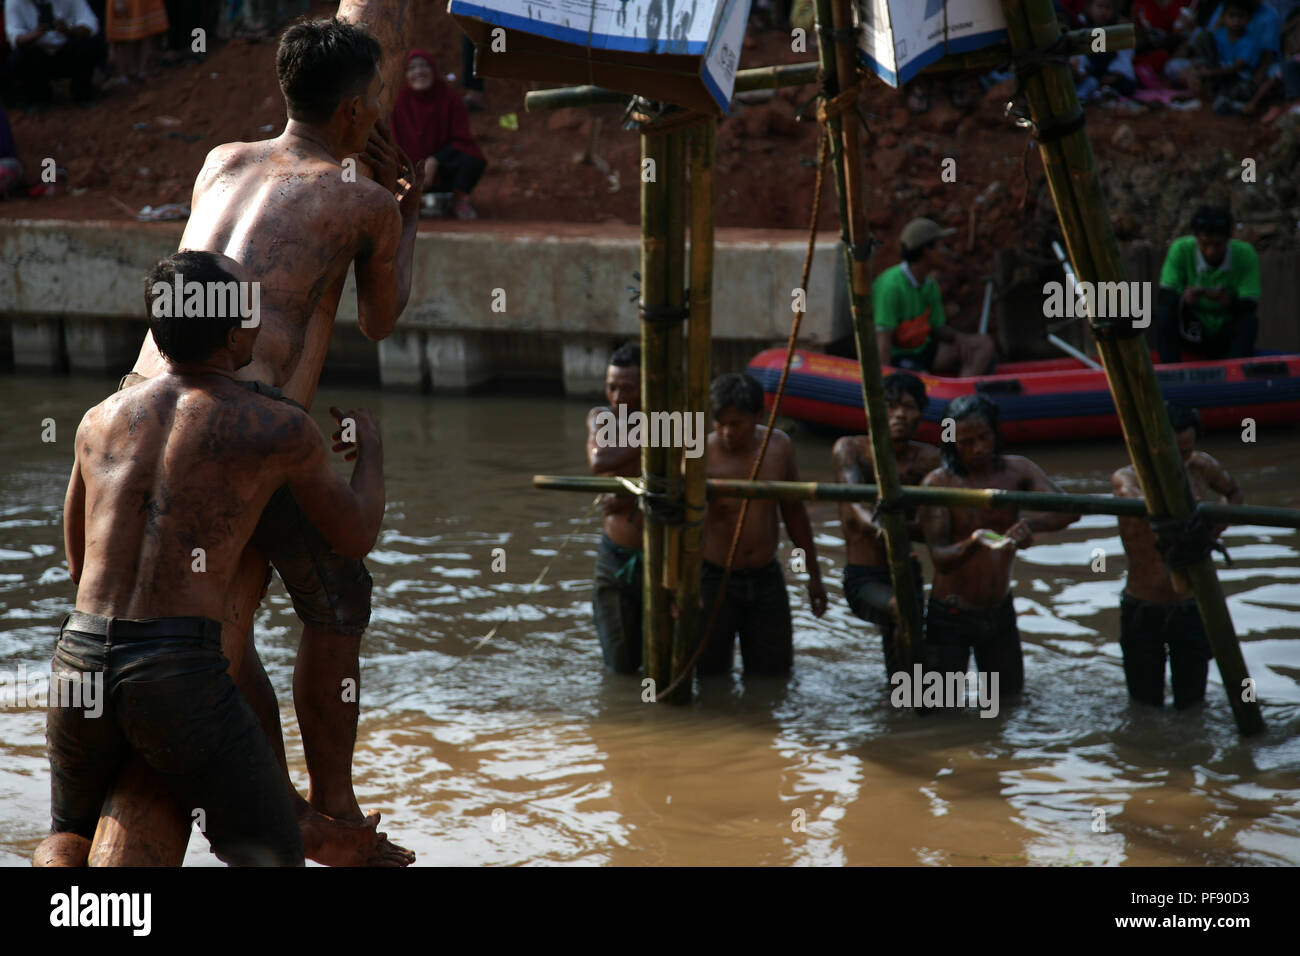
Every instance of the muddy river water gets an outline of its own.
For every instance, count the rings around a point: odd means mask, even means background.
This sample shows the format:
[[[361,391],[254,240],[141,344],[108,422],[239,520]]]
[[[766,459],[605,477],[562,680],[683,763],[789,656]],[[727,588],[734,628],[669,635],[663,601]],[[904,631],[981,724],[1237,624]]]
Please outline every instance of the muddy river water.
[[[362,807],[384,811],[383,828],[428,864],[1092,864],[1300,864],[1300,536],[1288,530],[1235,526],[1224,535],[1235,566],[1216,560],[1269,730],[1255,739],[1240,739],[1214,667],[1205,708],[1183,714],[1128,705],[1118,642],[1118,603],[1125,563],[1113,518],[1089,517],[1020,555],[1014,593],[1027,662],[1023,701],[986,720],[976,710],[923,717],[891,707],[877,631],[848,612],[838,583],[844,555],[835,505],[810,506],[831,607],[821,621],[812,617],[803,588],[787,573],[795,622],[795,672],[784,681],[713,678],[687,708],[643,704],[638,678],[603,674],[591,616],[591,576],[599,530],[588,495],[531,490],[533,473],[584,474],[584,405],[554,397],[434,398],[325,387],[317,403],[322,426],[329,404],[374,408],[383,425],[389,504],[381,538],[368,562],[375,579],[373,619],[362,649],[362,715],[353,773]],[[59,621],[75,597],[62,560],[61,511],[77,421],[111,387],[102,381],[6,376],[0,384],[0,671],[47,670]],[[0,709],[0,863],[23,866],[47,830],[49,786],[41,710],[24,706]],[[1296,466],[1300,431],[1264,431],[1252,445],[1229,433],[1201,443],[1234,473],[1252,503],[1300,508]],[[289,688],[299,627],[278,579],[257,619],[258,646],[279,697],[293,777],[305,789],[306,777]],[[1119,441],[1023,448],[1069,491],[1104,492],[1125,455]],[[830,439],[797,433],[802,477],[830,480]],[[196,833],[186,863],[218,865]],[[493,548],[505,549],[506,571],[492,571]],[[1094,548],[1107,552],[1106,571],[1091,570]],[[40,441],[45,418],[56,422],[55,442]]]

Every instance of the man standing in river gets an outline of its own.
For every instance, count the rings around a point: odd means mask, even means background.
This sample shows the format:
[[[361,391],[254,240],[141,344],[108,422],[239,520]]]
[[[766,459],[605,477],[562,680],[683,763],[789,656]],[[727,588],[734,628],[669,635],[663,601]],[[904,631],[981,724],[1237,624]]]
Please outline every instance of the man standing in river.
[[[1163,706],[1166,647],[1175,709],[1185,709],[1204,700],[1209,663],[1213,656],[1194,597],[1181,596],[1174,590],[1148,518],[1120,518],[1118,524],[1129,567],[1120,605],[1121,623],[1120,642],[1127,686],[1132,700],[1158,707]],[[1193,409],[1167,402],[1167,410],[1195,501],[1212,500],[1235,505],[1244,503],[1244,495],[1230,473],[1211,456],[1193,447],[1200,434],[1200,415]],[[1117,497],[1140,498],[1144,496],[1131,463],[1112,474],[1113,490]],[[1211,529],[1210,540],[1217,539],[1223,526]]]
[[[709,643],[697,661],[700,674],[727,674],[731,668],[738,634],[745,674],[788,675],[793,665],[792,619],[783,573],[776,555],[780,536],[779,512],[796,547],[802,549],[808,578],[807,590],[814,616],[823,616],[827,601],[806,506],[802,501],[753,499],[750,503],[714,627],[704,638]],[[707,438],[707,476],[711,478],[747,478],[767,428],[757,423],[763,409],[763,387],[751,376],[733,373],[720,376],[710,386],[710,401],[715,429]],[[705,625],[718,599],[731,542],[739,516],[741,499],[717,496],[708,502],[702,568],[701,597]],[[793,445],[785,433],[775,429],[756,480],[799,481]]]
[[[895,643],[898,619],[884,537],[868,504],[860,502],[843,502],[839,505],[847,558],[843,574],[843,591],[853,614],[880,627],[887,678],[899,670]],[[917,485],[941,463],[937,447],[913,440],[927,403],[925,386],[919,378],[905,371],[886,376],[882,382],[892,443],[901,485]],[[832,460],[840,481],[849,484],[875,483],[874,453],[869,435],[840,437],[833,447]],[[923,582],[919,560],[912,553],[910,563],[914,573],[918,598],[923,595]],[[924,540],[919,521],[909,513],[907,524],[911,540]]]
[[[602,496],[603,525],[594,578],[593,614],[606,669],[618,673],[635,673],[640,669],[642,644],[642,585],[643,521],[637,498],[608,494]],[[618,413],[624,405],[628,416],[640,409],[640,347],[634,343],[626,343],[613,352],[606,372],[605,387],[608,406],[592,408],[588,415],[587,459],[592,473],[604,477],[616,476],[639,477],[641,472],[641,450],[639,446],[602,445],[598,440],[601,413]]]
[[[277,53],[277,71],[289,118],[283,134],[271,140],[221,145],[210,153],[194,185],[191,213],[180,248],[219,252],[243,264],[260,288],[262,330],[251,363],[237,374],[260,390],[309,409],[323,366],[348,268],[355,267],[359,324],[366,337],[379,341],[391,332],[408,299],[421,191],[420,173],[395,146],[380,120],[384,87],[380,44],[361,27],[333,19],[297,22],[283,34]],[[362,815],[351,785],[351,764],[359,711],[358,694],[341,693],[340,687],[360,688],[359,647],[370,616],[370,577],[360,559],[335,554],[301,513],[290,489],[282,488],[267,506],[259,532],[231,586],[239,601],[225,622],[247,634],[248,648],[236,682],[270,735],[282,765],[286,766],[275,694],[252,644],[251,624],[271,561],[279,572],[304,626],[294,674],[294,698],[311,785],[303,816],[322,815],[352,849],[314,858],[335,865],[408,865],[415,857],[377,833],[378,814]],[[161,374],[166,364],[150,336],[124,386]],[[356,174],[354,153],[372,169],[373,180]],[[407,189],[398,199],[398,177],[405,177]]]
[[[1049,512],[1018,517],[1016,509],[932,506],[919,509],[922,527],[936,569],[926,617],[926,657],[929,669],[946,674],[965,672],[973,648],[978,671],[986,675],[997,674],[1002,693],[1012,698],[1023,690],[1023,658],[1011,589],[1011,573],[1016,551],[1033,545],[1035,532],[1057,531],[1078,520],[1078,515]],[[953,440],[940,443],[941,466],[926,476],[923,486],[1061,493],[1061,489],[1034,463],[1025,457],[1002,454],[997,432],[999,411],[995,403],[983,394],[971,394],[952,400],[945,411],[944,428],[951,424]]]
[[[157,263],[147,281],[151,334],[164,358],[164,370],[146,382],[121,390],[86,413],[76,434],[74,463],[65,502],[64,530],[69,574],[78,585],[75,609],[63,622],[51,671],[61,681],[102,674],[108,692],[103,715],[53,705],[47,715],[53,833],[45,848],[60,847],[73,859],[88,852],[106,795],[133,750],[141,756],[184,809],[202,808],[202,829],[220,858],[234,865],[302,865],[305,839],[285,779],[263,727],[230,679],[244,651],[243,634],[223,628],[243,551],[277,489],[285,486],[332,547],[358,558],[373,546],[385,509],[379,429],[371,413],[330,411],[355,431],[355,442],[335,445],[356,460],[350,485],[334,473],[322,434],[303,408],[250,390],[234,373],[251,361],[260,328],[224,311],[192,315],[176,300],[159,310],[159,299],[171,297],[178,275],[199,288],[249,282],[247,269],[223,255],[185,250]]]

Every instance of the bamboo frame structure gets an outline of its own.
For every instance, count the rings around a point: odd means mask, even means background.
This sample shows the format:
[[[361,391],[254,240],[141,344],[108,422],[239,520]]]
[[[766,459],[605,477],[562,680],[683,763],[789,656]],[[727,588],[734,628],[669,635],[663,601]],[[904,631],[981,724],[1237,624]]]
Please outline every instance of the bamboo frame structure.
[[[1110,515],[1135,518],[1150,517],[1145,499],[1092,495],[902,485],[898,491],[898,499],[906,505],[1012,509]],[[707,479],[707,496],[838,502],[863,502],[876,500],[880,492],[879,485],[811,482],[749,481],[741,479]],[[1212,523],[1247,523],[1265,526],[1300,529],[1300,510],[1262,506],[1234,505],[1200,502],[1193,508]],[[628,495],[634,494],[616,478],[536,475],[533,480],[535,489]]]
[[[1125,441],[1151,514],[1185,518],[1193,511],[1194,501],[1143,337],[1119,338],[1097,335],[1097,346],[1122,424]],[[1082,282],[1121,281],[1124,277],[1118,244],[1111,225],[1088,137],[1082,125],[1056,138],[1037,137],[1044,168],[1074,269]],[[1265,727],[1257,700],[1242,691],[1251,684],[1211,557],[1207,556],[1170,577],[1179,593],[1193,593],[1240,732],[1245,735],[1261,732]],[[1048,128],[1078,114],[1079,106],[1072,72],[1063,58],[1044,58],[1022,77],[1031,120],[1037,129]],[[1061,31],[1050,0],[1001,0],[1011,44],[1018,57],[1040,56],[1059,40]]]
[[[714,196],[713,179],[716,121],[710,118],[690,128],[690,291],[685,406],[687,415],[708,414],[712,340],[712,285],[714,242]],[[684,524],[680,536],[680,573],[676,594],[677,615],[672,642],[671,673],[673,679],[682,674],[702,637],[703,616],[700,601],[706,495],[706,458],[702,455],[684,460]],[[688,676],[668,698],[671,703],[689,702],[692,682]]]
[[[873,451],[873,462],[880,489],[878,520],[884,533],[887,559],[899,617],[897,656],[902,669],[907,670],[921,658],[923,635],[922,596],[916,587],[910,561],[911,544],[898,495],[900,482],[888,424],[881,368],[870,307],[869,241],[856,114],[850,113],[847,123],[839,113],[827,117],[825,133],[830,139],[841,228],[847,240],[843,245],[849,285],[851,314],[862,379],[862,391]],[[818,46],[826,100],[857,86],[856,46],[823,40]],[[815,13],[820,37],[827,37],[826,24],[831,24],[838,35],[850,30],[853,21],[849,0],[816,0]]]

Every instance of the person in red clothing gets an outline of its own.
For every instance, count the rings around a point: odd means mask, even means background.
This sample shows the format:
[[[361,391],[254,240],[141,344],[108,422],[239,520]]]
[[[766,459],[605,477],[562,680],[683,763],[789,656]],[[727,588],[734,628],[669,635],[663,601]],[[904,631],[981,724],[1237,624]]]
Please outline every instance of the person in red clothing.
[[[1166,64],[1172,59],[1185,58],[1188,54],[1190,36],[1196,27],[1197,0],[1135,0],[1133,7],[1133,19],[1141,31],[1134,60],[1135,71],[1140,84],[1147,88],[1158,89],[1168,85],[1163,81]]]
[[[454,215],[460,219],[472,219],[478,216],[468,202],[468,198],[486,167],[486,162],[471,132],[468,111],[460,96],[438,73],[433,57],[426,50],[414,49],[407,55],[406,84],[398,93],[392,114],[391,131],[397,143],[415,164],[423,164],[425,191],[452,192],[454,196]]]

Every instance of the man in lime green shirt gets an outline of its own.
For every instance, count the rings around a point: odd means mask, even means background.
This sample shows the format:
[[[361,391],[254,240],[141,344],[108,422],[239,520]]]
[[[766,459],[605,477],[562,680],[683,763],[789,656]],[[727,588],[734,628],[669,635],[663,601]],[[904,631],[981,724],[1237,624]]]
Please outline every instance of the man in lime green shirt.
[[[907,370],[957,374],[964,377],[985,374],[989,369],[995,352],[992,340],[987,335],[956,332],[946,324],[941,293],[932,273],[941,259],[940,239],[955,230],[945,230],[929,219],[917,218],[907,224],[900,236],[903,262],[882,272],[873,282],[872,303],[879,355],[883,364]]]
[[[1251,357],[1258,328],[1257,306],[1260,295],[1260,272],[1257,254],[1249,243],[1230,238],[1232,223],[1228,208],[1204,205],[1197,210],[1191,222],[1192,234],[1173,240],[1162,268],[1156,314],[1157,347],[1162,364],[1183,361],[1182,353],[1189,353],[1189,361]]]

